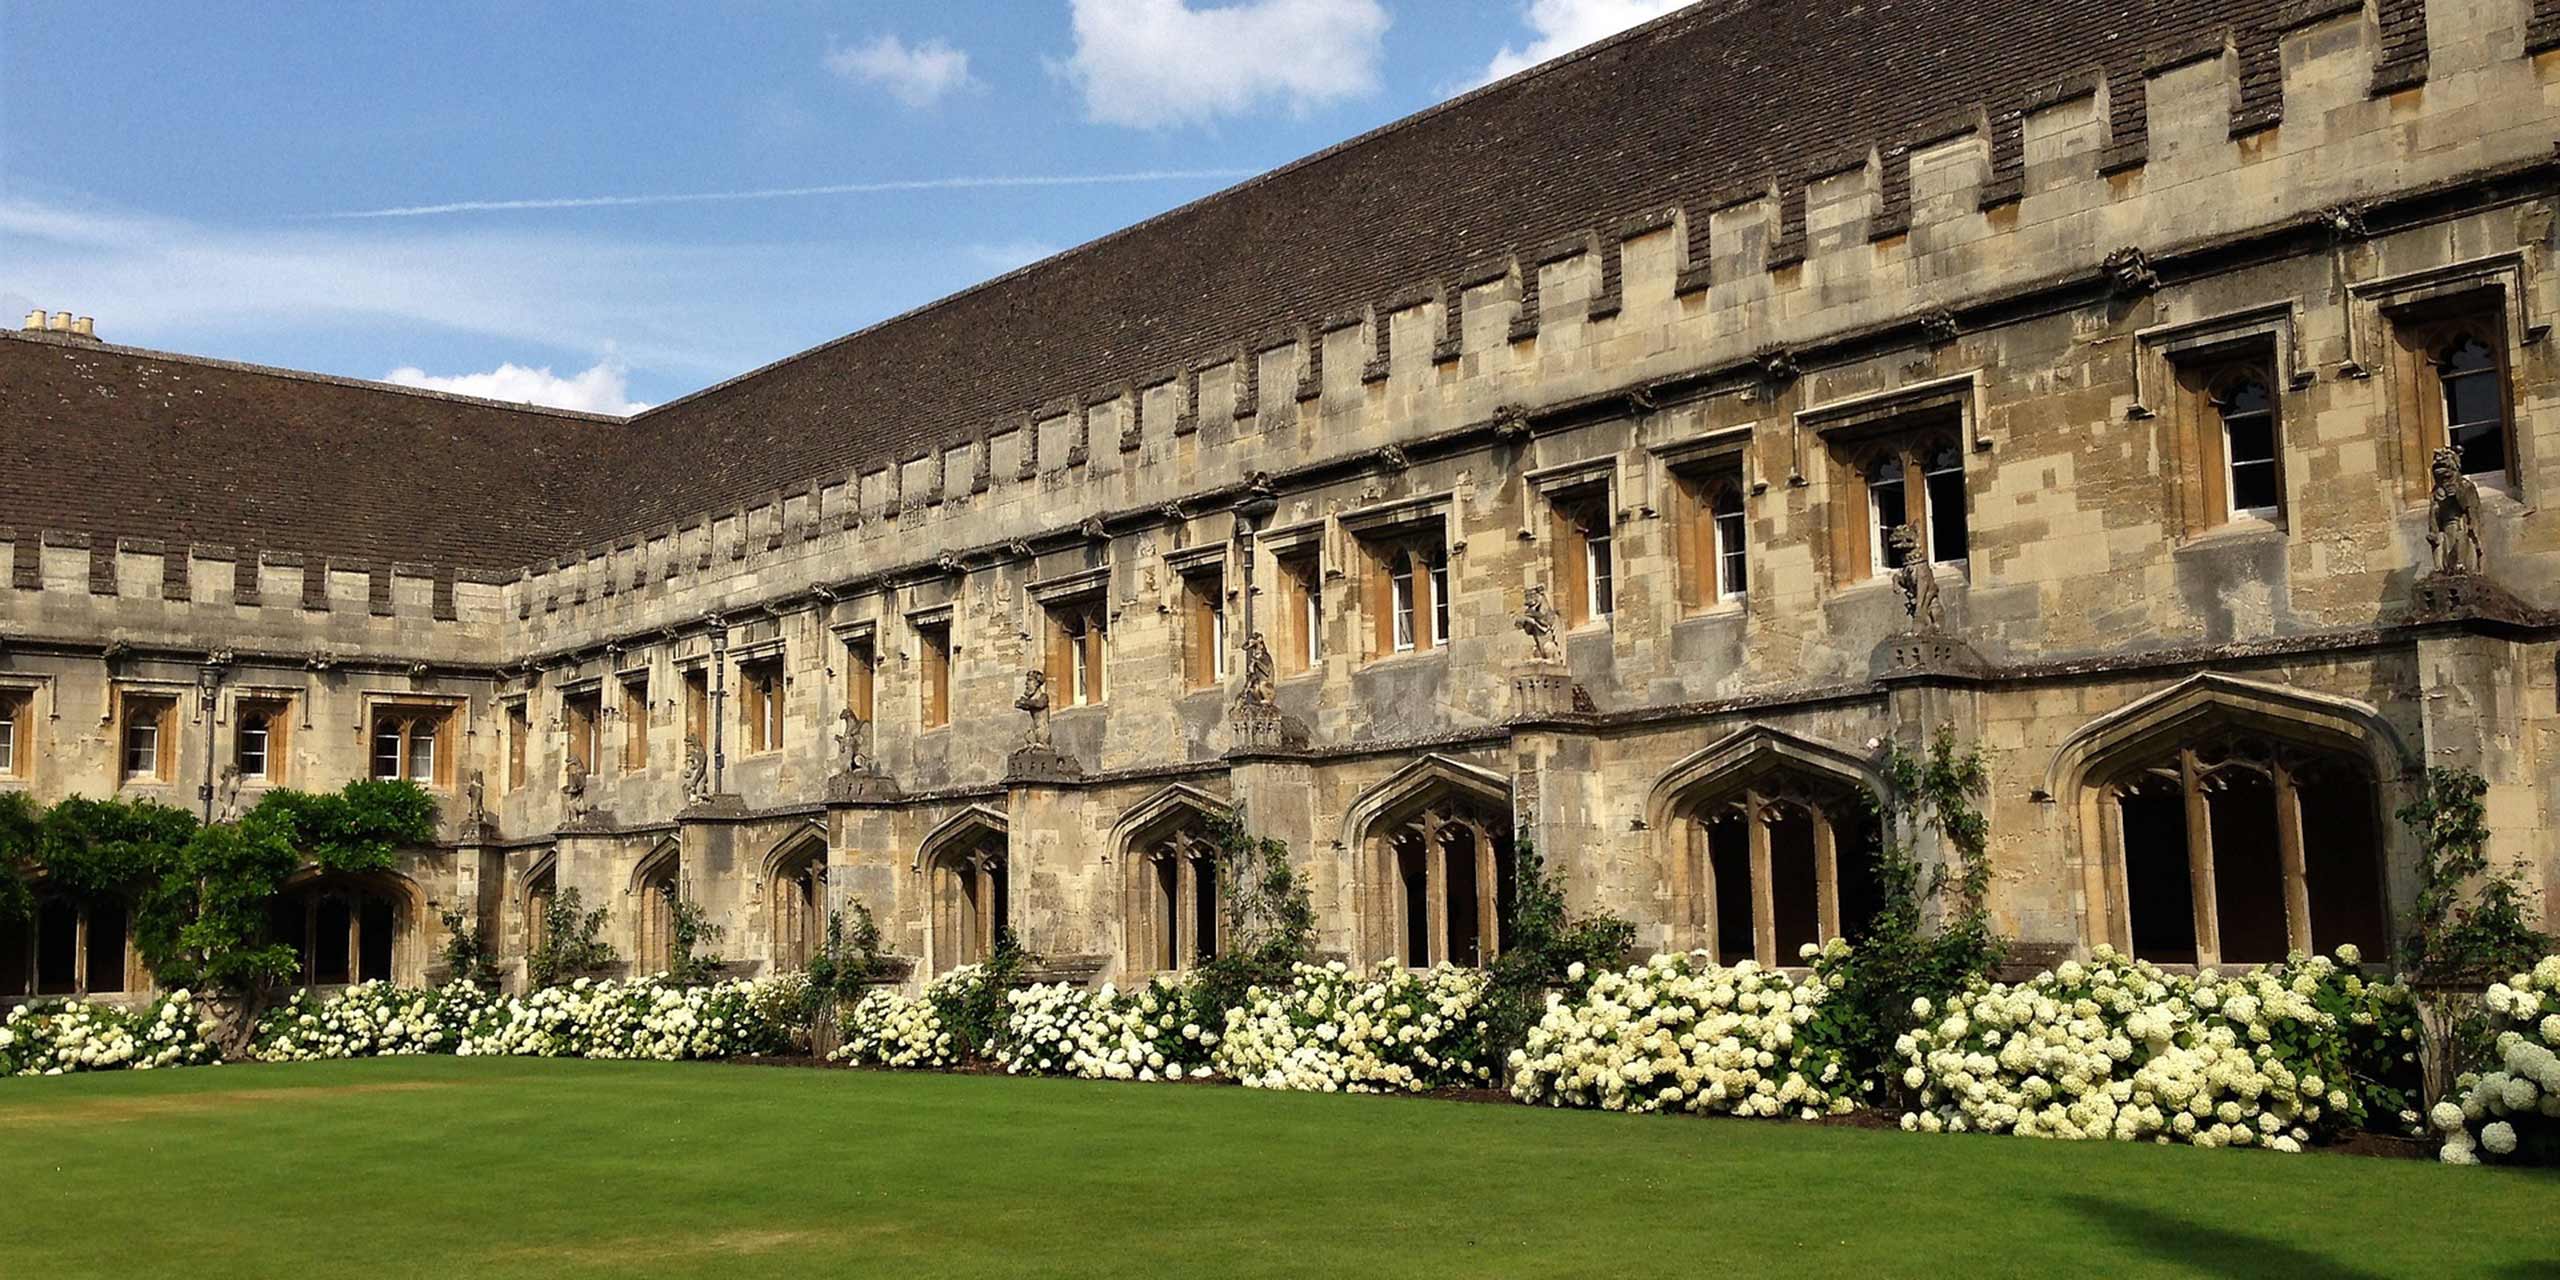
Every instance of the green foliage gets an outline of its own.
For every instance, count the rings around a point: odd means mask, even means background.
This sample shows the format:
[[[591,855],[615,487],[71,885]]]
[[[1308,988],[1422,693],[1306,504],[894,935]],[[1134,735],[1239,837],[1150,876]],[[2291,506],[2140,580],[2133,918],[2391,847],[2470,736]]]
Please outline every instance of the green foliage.
[[[1310,958],[1315,930],[1315,915],[1308,890],[1290,862],[1286,843],[1251,833],[1240,810],[1213,818],[1211,835],[1216,848],[1224,934],[1218,955],[1201,961],[1190,992],[1191,1020],[1206,1026],[1224,1025],[1225,1010],[1242,1006],[1250,988],[1286,986],[1296,966]]]
[[[166,870],[198,824],[188,813],[154,801],[117,799],[98,800],[72,795],[55,803],[37,823],[35,857],[46,873],[49,887],[79,896],[129,892]]]
[[[2552,942],[2528,923],[2528,895],[2515,869],[2491,874],[2487,854],[2488,831],[2483,800],[2488,785],[2476,772],[2440,767],[2427,770],[2419,796],[2399,811],[2398,818],[2417,832],[2421,842],[2420,887],[2406,944],[2410,971],[2419,982],[2431,984],[2481,983],[2531,968],[2536,959],[2550,950]]]
[[[857,899],[851,903],[851,920],[844,911],[830,912],[821,948],[807,960],[803,972],[807,982],[801,993],[800,1021],[810,1029],[813,1051],[822,1055],[832,1049],[841,1006],[858,999],[878,982],[891,976],[891,966],[881,952],[881,931],[868,906]]]
[[[715,981],[728,962],[715,951],[707,950],[725,934],[725,928],[709,920],[706,912],[698,904],[679,897],[671,902],[671,943],[667,980],[678,985],[697,985]]]
[[[1897,743],[1886,750],[1881,793],[1869,797],[1882,842],[1874,854],[1879,908],[1850,947],[1826,947],[1814,964],[1830,994],[1807,1034],[1836,1053],[1858,1079],[1893,1081],[1894,1041],[1915,1025],[1914,1000],[1939,1002],[1999,965],[2006,947],[1991,927],[1988,906],[1991,869],[1988,854],[1988,824],[1976,806],[1988,790],[1987,766],[1979,750],[1958,745],[1951,730],[1942,728],[1923,752],[1911,752]],[[1948,858],[1925,870],[1906,842],[1923,827],[1937,831]],[[1932,931],[1927,919],[1932,902],[1943,906],[1943,917]]]
[[[552,895],[545,906],[544,944],[529,956],[528,971],[533,987],[545,988],[602,970],[617,959],[613,947],[599,938],[608,916],[607,908],[585,910],[578,890],[569,887]]]
[[[299,963],[292,947],[264,942],[269,905],[277,889],[302,863],[279,829],[245,824],[199,827],[142,893],[134,914],[134,941],[145,962],[163,983],[238,993],[257,1003],[272,985],[291,977]]]
[[[1026,970],[1040,962],[1038,957],[1024,949],[1009,926],[997,935],[991,956],[980,964],[965,967],[933,983],[925,992],[946,1030],[971,1058],[991,1059],[999,1053],[1006,1022],[1005,993],[1021,983]]]
[[[26,918],[33,910],[33,899],[27,873],[35,854],[39,815],[31,799],[23,792],[0,793],[0,921]]]
[[[464,984],[495,989],[499,977],[494,950],[486,945],[473,914],[458,906],[441,911],[441,919],[447,932],[447,938],[443,948],[450,984]]]
[[[426,844],[435,838],[436,802],[423,788],[405,781],[359,780],[336,792],[314,793],[283,789],[268,792],[240,823],[245,828],[273,829],[310,863],[334,872],[358,872],[390,869],[400,847]]]
[[[1488,970],[1489,985],[1480,1006],[1488,1040],[1484,1057],[1499,1062],[1523,1043],[1543,1011],[1547,989],[1558,984],[1573,988],[1578,995],[1598,973],[1623,966],[1636,938],[1634,924],[1606,913],[1576,919],[1567,910],[1561,886],[1546,872],[1542,856],[1524,828],[1514,840],[1515,893],[1505,943]]]

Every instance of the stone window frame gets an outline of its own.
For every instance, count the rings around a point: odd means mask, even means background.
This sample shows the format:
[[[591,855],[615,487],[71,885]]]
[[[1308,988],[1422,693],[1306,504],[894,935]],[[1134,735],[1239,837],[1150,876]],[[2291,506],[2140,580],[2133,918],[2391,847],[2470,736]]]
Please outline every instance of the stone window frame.
[[[1003,812],[984,804],[970,804],[940,823],[920,841],[909,871],[921,880],[921,900],[924,905],[924,962],[929,976],[938,976],[962,965],[985,961],[999,936],[1014,925],[1012,910],[1009,819]]]
[[[405,693],[368,692],[361,695],[360,725],[365,747],[367,779],[412,781],[431,791],[453,791],[458,773],[458,741],[465,731],[468,704],[466,699]],[[401,723],[398,778],[387,778],[378,772],[380,737],[386,717]],[[416,778],[415,754],[422,724],[429,727],[424,739],[430,744],[431,757],[426,780]]]
[[[1617,500],[1620,489],[1615,456],[1550,466],[1526,473],[1523,480],[1546,508],[1547,563],[1551,603],[1568,630],[1610,627],[1619,606],[1618,589],[1624,578],[1620,528],[1625,523]]]
[[[1753,443],[1756,423],[1714,429],[1687,439],[1649,446],[1660,470],[1661,486],[1668,491],[1679,614],[1690,617],[1746,609],[1754,560],[1749,535],[1752,497],[1766,491],[1766,481],[1755,476]],[[1726,546],[1730,535],[1718,523],[1713,509],[1718,493],[1730,490],[1742,525],[1734,546]],[[1746,580],[1743,592],[1726,592],[1722,570],[1727,552],[1740,555]]]
[[[566,685],[561,688],[559,721],[564,743],[563,770],[573,763],[583,766],[591,777],[602,773],[603,724],[606,706],[601,677],[594,677]]]
[[[831,903],[829,891],[830,850],[823,824],[812,821],[778,840],[764,860],[760,879],[765,899],[768,950],[767,973],[805,971],[809,960],[823,950],[826,923]]]
[[[788,692],[791,681],[784,642],[778,638],[731,652],[731,661],[735,667],[740,755],[770,754],[782,751],[788,742]]]
[[[17,920],[0,920],[0,943],[19,957],[15,965],[0,964],[0,1000],[121,995],[146,990],[151,983],[142,971],[132,936],[132,902],[127,894],[113,893],[83,896],[49,892],[41,877],[32,886],[36,909]],[[71,988],[64,990],[46,990],[42,981],[42,942],[47,915],[65,907],[70,911],[73,931]],[[100,986],[95,978],[97,956],[93,934],[101,902],[112,902],[121,913],[116,986]],[[22,977],[22,982],[12,983],[11,975]]]
[[[671,836],[658,842],[635,863],[625,895],[632,901],[630,925],[632,944],[630,972],[635,977],[665,972],[673,965],[674,905],[684,896],[682,847],[679,840]]]
[[[1110,645],[1113,617],[1109,597],[1112,568],[1109,562],[1028,585],[1026,592],[1041,611],[1043,666],[1053,707],[1059,710],[1102,705],[1111,693]]]
[[[1473,843],[1477,962],[1486,965],[1499,955],[1508,896],[1516,891],[1515,808],[1510,780],[1492,771],[1434,753],[1411,762],[1363,793],[1345,813],[1343,842],[1365,870],[1358,920],[1367,958],[1408,967],[1418,955],[1425,967],[1442,962],[1457,963],[1451,951],[1454,922],[1446,900],[1449,849],[1427,857],[1435,838],[1457,825],[1466,827]],[[1423,843],[1424,901],[1415,905],[1395,838],[1418,828]],[[1457,824],[1450,810],[1466,804],[1488,811],[1488,815]],[[1417,908],[1426,928],[1418,941],[1411,927]]]
[[[289,687],[246,685],[232,688],[228,693],[227,717],[232,727],[229,761],[238,770],[244,787],[280,787],[292,785],[291,748],[297,708],[304,704],[303,691]],[[263,716],[265,723],[264,770],[252,775],[245,765],[248,724],[251,716]]]
[[[1980,433],[1980,378],[1970,371],[1885,391],[1855,396],[1803,408],[1794,414],[1795,482],[1802,482],[1806,437],[1812,437],[1825,477],[1825,519],[1833,583],[1841,587],[1887,583],[1892,571],[1866,477],[1889,457],[1900,459],[1904,520],[1920,534],[1931,564],[1962,579],[1969,577],[1977,535],[1973,497],[1977,482],[1970,456],[1990,451],[1991,442]],[[1957,459],[1966,550],[1962,557],[1943,557],[1929,479],[1924,450],[1942,442]]]
[[[114,727],[114,775],[118,788],[172,785],[177,781],[179,756],[182,745],[179,708],[192,694],[193,686],[161,681],[116,679],[112,686],[112,723]],[[151,732],[152,769],[139,772],[132,767],[135,752],[140,745],[135,733],[146,726]],[[149,716],[147,720],[136,719],[137,710]]]
[[[2128,420],[2162,422],[2156,448],[2164,464],[2158,468],[2177,537],[2183,542],[2225,528],[2285,527],[2293,507],[2287,495],[2294,471],[2288,461],[2290,396],[2315,381],[2315,372],[2301,352],[2297,304],[2288,299],[2137,330],[2133,401],[2126,412]],[[2272,517],[2233,511],[2229,499],[2228,451],[2217,399],[2234,370],[2244,367],[2260,370],[2269,396],[2275,436],[2279,502]]]
[[[372,980],[399,982],[417,980],[424,904],[412,880],[393,871],[339,873],[308,869],[291,878],[277,890],[270,912],[298,901],[304,911],[294,984],[307,990],[325,990]],[[319,913],[324,900],[334,897],[349,898],[346,941],[346,967],[344,981],[320,981],[316,968]],[[390,935],[380,970],[370,970],[366,963],[366,907],[376,902],[384,906]]]
[[[39,709],[39,704],[48,702],[52,687],[49,678],[0,677],[0,705],[9,711],[11,746],[7,760],[0,763],[0,789],[14,789],[32,781],[42,754],[43,736],[40,726],[51,718],[49,713]]]
[[[2507,428],[2508,483],[2483,487],[2524,501],[2526,494],[2520,477],[2535,465],[2518,421],[2514,372],[2522,363],[2523,348],[2538,346],[2548,338],[2550,325],[2533,310],[2531,282],[2525,251],[2517,249],[2348,285],[2345,319],[2347,358],[2338,368],[2342,377],[2367,378],[2377,369],[2386,371],[2403,502],[2422,506],[2432,491],[2431,460],[2442,431],[2442,400],[2431,366],[2407,336],[2456,310],[2498,319]]]
[[[1335,517],[1342,534],[1360,553],[1362,585],[1359,595],[1368,641],[1361,661],[1368,663],[1445,654],[1456,638],[1457,613],[1452,607],[1457,556],[1465,545],[1454,529],[1455,495],[1446,491],[1379,505]],[[1400,604],[1395,581],[1399,562],[1410,566],[1409,588]],[[1406,643],[1399,644],[1395,627],[1400,614],[1409,614],[1411,627]]]
[[[1777,934],[1777,879],[1768,821],[1793,808],[1810,820],[1816,944],[1847,934],[1839,827],[1866,818],[1870,811],[1862,799],[1881,785],[1870,761],[1845,748],[1763,724],[1736,731],[1676,763],[1657,780],[1647,801],[1647,826],[1658,833],[1659,858],[1670,871],[1669,944],[1723,955],[1732,950],[1721,935],[1711,826],[1738,802],[1750,839],[1745,859],[1751,939],[1745,956],[1771,968],[1799,965],[1800,957],[1780,945]]]
[[[1320,675],[1331,648],[1325,642],[1326,609],[1331,602],[1326,586],[1344,577],[1338,552],[1339,526],[1329,519],[1319,519],[1264,532],[1255,538],[1254,554],[1267,557],[1269,572],[1264,580],[1274,583],[1279,598],[1280,642],[1273,646],[1275,675],[1282,679]]]
[[[1133,806],[1116,822],[1109,847],[1122,854],[1125,968],[1133,974],[1181,973],[1218,954],[1228,927],[1220,907],[1219,855],[1212,824],[1233,810],[1228,804],[1194,787],[1176,783]],[[1169,900],[1170,913],[1158,908]]]
[[[845,677],[842,691],[843,705],[867,724],[876,723],[879,656],[878,626],[874,620],[863,619],[832,625],[830,631],[845,664]]]
[[[556,849],[545,851],[536,857],[523,876],[516,894],[521,927],[522,951],[528,959],[542,950],[550,940],[548,912],[558,894],[558,855]]]
[[[2167,686],[2094,718],[2067,736],[2055,751],[2038,801],[2067,805],[2065,854],[2082,876],[2077,901],[2086,946],[2108,945],[2131,955],[2134,946],[2123,840],[2112,775],[2125,760],[2218,734],[2244,732],[2352,760],[2363,769],[2373,791],[2373,831],[2384,933],[2416,892],[2414,870],[2421,852],[2408,828],[2390,817],[2415,795],[2421,764],[2377,708],[2354,699],[2208,671]],[[2306,946],[2312,942],[2306,888],[2286,873],[2287,941]],[[2221,962],[2203,917],[2214,909],[2212,897],[2191,890],[2190,908],[2198,913],[2197,964],[2163,966],[2180,971]],[[2191,875],[2211,876],[2211,863],[2190,846]]]
[[[501,699],[501,709],[507,737],[504,788],[510,793],[522,790],[529,784],[530,753],[529,746],[532,733],[530,692]],[[368,738],[368,771],[371,763],[370,742]]]
[[[919,732],[934,732],[947,729],[951,725],[953,669],[958,652],[955,609],[947,602],[909,612],[905,617],[915,646],[918,697],[916,704]]]
[[[1185,690],[1194,692],[1223,687],[1230,675],[1237,644],[1233,606],[1238,595],[1231,587],[1226,545],[1215,544],[1169,551],[1163,556],[1168,569],[1175,577],[1180,601],[1179,618],[1182,674]]]
[[[625,772],[643,772],[649,767],[651,753],[651,732],[654,721],[651,706],[652,671],[647,664],[615,671],[613,680],[620,698],[614,712],[623,722],[623,738],[620,765]]]

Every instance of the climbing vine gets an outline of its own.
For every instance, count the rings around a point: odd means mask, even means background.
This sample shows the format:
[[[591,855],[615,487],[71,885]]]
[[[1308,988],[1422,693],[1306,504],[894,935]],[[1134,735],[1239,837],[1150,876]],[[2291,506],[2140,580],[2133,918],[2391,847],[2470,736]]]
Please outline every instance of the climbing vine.
[[[1211,818],[1211,841],[1216,846],[1224,937],[1216,955],[1200,961],[1191,1017],[1204,1025],[1223,1025],[1226,1010],[1242,1006],[1250,988],[1285,986],[1297,965],[1310,958],[1315,932],[1315,912],[1306,886],[1292,865],[1285,842],[1253,834],[1240,810]]]
[[[728,961],[711,949],[725,933],[723,926],[713,923],[699,904],[680,898],[671,903],[671,942],[668,980],[679,985],[696,985],[715,981]]]
[[[2530,925],[2526,890],[2514,869],[2491,873],[2487,854],[2488,828],[2483,800],[2488,786],[2481,776],[2468,770],[2438,767],[2425,772],[2419,795],[2397,813],[2400,820],[2415,830],[2420,840],[2419,891],[2413,910],[2407,944],[2410,971],[2423,983],[2481,983],[2526,969],[2550,949],[2550,940]]]
[[[448,907],[439,914],[448,935],[443,950],[449,983],[495,988],[499,977],[494,949],[487,945],[473,913],[461,907]]]
[[[1918,1001],[1936,1003],[1997,966],[2005,956],[2005,942],[1992,929],[1988,906],[1991,877],[1987,823],[1978,806],[1988,790],[1987,766],[1980,750],[1959,744],[1951,729],[1942,728],[1922,751],[1891,744],[1881,764],[1882,786],[1868,798],[1881,840],[1873,858],[1879,907],[1849,948],[1827,948],[1815,966],[1831,993],[1819,1025],[1807,1030],[1833,1046],[1859,1076],[1892,1080],[1896,1040],[1919,1023]],[[1909,844],[1922,829],[1936,831],[1947,856],[1925,868]],[[1941,910],[1936,929],[1928,924],[1933,904]]]
[[[545,904],[544,941],[528,958],[528,975],[534,988],[547,988],[578,977],[591,975],[611,965],[617,957],[613,946],[599,938],[609,916],[606,908],[585,909],[579,891],[570,887],[553,894]]]
[[[1541,1014],[1549,987],[1563,985],[1577,997],[1594,975],[1623,965],[1637,935],[1633,923],[1607,913],[1576,917],[1568,911],[1561,885],[1551,875],[1526,828],[1517,833],[1514,844],[1514,899],[1502,948],[1488,968],[1488,985],[1480,1007],[1486,1026],[1488,1056],[1499,1062],[1522,1043]]]

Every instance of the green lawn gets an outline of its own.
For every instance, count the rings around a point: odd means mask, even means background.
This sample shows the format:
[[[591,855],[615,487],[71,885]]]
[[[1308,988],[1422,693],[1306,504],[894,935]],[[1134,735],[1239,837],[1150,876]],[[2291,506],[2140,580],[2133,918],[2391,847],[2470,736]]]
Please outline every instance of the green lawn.
[[[1769,1122],[1707,1121],[1233,1089],[684,1065],[437,1058],[0,1080],[0,1276],[898,1275],[1965,1275],[2498,1276],[2560,1273],[2560,1177],[2417,1162],[1873,1132]]]

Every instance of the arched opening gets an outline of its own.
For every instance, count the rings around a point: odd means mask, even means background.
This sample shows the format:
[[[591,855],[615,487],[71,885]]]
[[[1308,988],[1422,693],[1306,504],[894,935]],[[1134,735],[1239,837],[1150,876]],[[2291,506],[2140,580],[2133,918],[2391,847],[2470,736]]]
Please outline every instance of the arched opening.
[[[800,971],[823,949],[828,905],[827,878],[827,846],[823,839],[810,835],[785,851],[775,864],[768,883],[772,968],[776,971]]]
[[[1011,924],[1009,905],[1009,843],[1001,817],[989,811],[973,809],[947,823],[928,839],[918,863],[927,880],[928,942],[935,973],[986,960]]]
[[[123,898],[109,893],[80,898],[42,893],[41,885],[33,913],[21,919],[0,918],[0,997],[44,995],[77,996],[126,992],[133,984],[134,966],[129,937],[128,908]]]
[[[1224,937],[1220,851],[1214,823],[1224,806],[1190,787],[1172,787],[1132,809],[1122,820],[1117,844],[1128,872],[1124,900],[1128,969],[1132,972],[1171,972],[1189,969],[1219,953]]]
[[[672,968],[676,906],[680,893],[680,850],[675,841],[666,841],[645,858],[636,871],[631,892],[634,898],[633,973],[646,975],[664,973]]]
[[[1407,768],[1352,808],[1357,840],[1370,867],[1365,914],[1373,953],[1416,968],[1447,963],[1475,967],[1489,962],[1502,950],[1514,911],[1517,887],[1508,787],[1496,776],[1433,756]]]
[[[527,879],[523,895],[522,945],[525,955],[532,956],[545,951],[551,944],[550,913],[558,895],[556,855],[545,855],[535,866]]]
[[[1676,766],[1656,787],[1652,810],[1669,843],[1675,937],[1729,965],[1750,959],[1767,966],[1797,963],[1802,947],[1864,934],[1882,903],[1876,868],[1881,836],[1869,806],[1864,764],[1845,752],[1765,728],[1738,733]]]
[[[2096,720],[2067,740],[2054,765],[2055,794],[2076,795],[2092,913],[2091,935],[2156,963],[2205,966],[2269,964],[2293,951],[2326,952],[2351,943],[2377,958],[2390,952],[2385,768],[2396,772],[2400,758],[2387,727],[2362,704],[2208,673]]]
[[[297,957],[296,984],[308,987],[337,986],[362,982],[399,980],[403,945],[414,924],[412,894],[398,878],[385,873],[350,875],[321,873],[289,885],[269,903],[270,938],[293,949]]]

